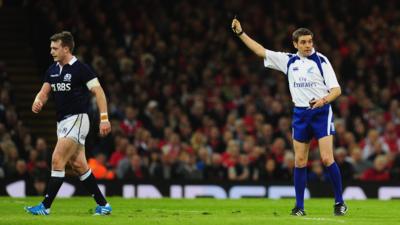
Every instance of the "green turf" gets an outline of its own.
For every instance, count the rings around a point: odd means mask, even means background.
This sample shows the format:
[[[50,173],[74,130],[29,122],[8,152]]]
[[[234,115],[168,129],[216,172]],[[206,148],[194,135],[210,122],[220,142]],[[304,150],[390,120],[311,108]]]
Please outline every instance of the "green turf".
[[[88,197],[75,197],[67,199],[58,199],[54,202],[50,216],[32,216],[23,211],[23,207],[28,205],[37,204],[42,198],[18,198],[0,197],[0,224],[38,224],[42,225],[51,224],[96,225],[105,224],[109,225],[116,224],[132,224],[136,225],[145,224],[159,224],[163,225],[174,224],[200,224],[204,225],[213,224],[241,224],[266,224],[271,225],[276,224],[280,225],[315,224],[400,224],[399,210],[400,204],[399,200],[385,201],[372,200],[364,201],[347,201],[349,208],[348,214],[342,218],[333,216],[332,199],[313,199],[305,201],[307,216],[303,217],[297,217],[289,216],[289,212],[293,205],[294,200],[290,199],[278,200],[256,199],[227,200],[205,199],[184,200],[166,199],[134,199],[108,198],[113,208],[112,216],[92,216],[90,210],[95,205],[93,200]]]

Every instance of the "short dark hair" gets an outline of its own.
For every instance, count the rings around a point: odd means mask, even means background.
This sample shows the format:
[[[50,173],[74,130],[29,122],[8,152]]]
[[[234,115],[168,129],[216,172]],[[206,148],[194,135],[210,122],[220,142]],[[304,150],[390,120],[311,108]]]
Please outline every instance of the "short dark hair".
[[[297,43],[300,36],[311,35],[313,38],[314,36],[314,35],[309,29],[305,28],[299,28],[293,32],[292,36],[292,40]]]
[[[61,40],[61,46],[69,48],[71,53],[73,52],[75,43],[74,44],[74,39],[71,33],[72,32],[67,31],[63,31],[59,33],[57,33],[55,34],[50,37],[50,41],[54,42],[60,40]]]

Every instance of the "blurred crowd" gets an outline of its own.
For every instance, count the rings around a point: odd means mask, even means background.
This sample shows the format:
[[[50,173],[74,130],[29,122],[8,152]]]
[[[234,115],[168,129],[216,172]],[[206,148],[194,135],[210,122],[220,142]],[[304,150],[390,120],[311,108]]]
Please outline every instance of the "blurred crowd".
[[[262,60],[255,57],[230,31],[231,20],[236,12],[245,32],[271,50],[294,52],[290,35],[298,26],[306,26],[314,32],[316,49],[328,57],[336,72],[343,94],[332,104],[335,116],[335,158],[341,170],[344,180],[381,181],[400,179],[400,63],[400,25],[394,22],[400,18],[399,3],[395,1],[374,1],[370,0],[350,1],[246,1],[242,0],[224,1],[194,1],[180,0],[172,2],[158,0],[140,1],[56,1],[42,0],[34,2],[33,8],[47,18],[54,31],[71,30],[77,45],[74,55],[95,69],[108,98],[109,112],[113,128],[112,134],[102,140],[98,138],[87,148],[89,165],[98,179],[159,180],[172,180],[177,179],[215,181],[221,180],[270,182],[293,179],[294,157],[291,141],[291,122],[292,104],[286,78],[282,73],[263,68]],[[41,177],[35,171],[48,170],[51,151],[46,144],[46,137],[32,139],[27,129],[19,126],[4,68],[0,67],[1,71],[0,128],[1,147],[0,158],[1,177]],[[316,142],[312,139],[309,157],[308,181],[327,181]],[[96,111],[94,101],[92,107]]]

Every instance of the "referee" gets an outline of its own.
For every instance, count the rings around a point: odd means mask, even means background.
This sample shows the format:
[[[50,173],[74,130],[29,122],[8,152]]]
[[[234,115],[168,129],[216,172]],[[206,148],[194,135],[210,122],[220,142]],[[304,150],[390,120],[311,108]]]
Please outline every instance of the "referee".
[[[232,30],[244,43],[244,44],[258,56],[264,59],[264,66],[273,69],[283,72],[287,77],[292,98],[294,105],[292,125],[293,129],[293,142],[295,154],[294,185],[295,185],[296,201],[295,207],[292,210],[291,215],[296,216],[302,216],[306,215],[304,208],[304,193],[306,185],[307,174],[306,167],[307,165],[310,141],[313,137],[317,138],[322,161],[325,166],[332,184],[335,196],[334,215],[340,216],[346,214],[347,209],[342,196],[342,186],[340,170],[334,160],[333,153],[333,136],[335,133],[332,110],[330,103],[336,99],[341,93],[341,89],[336,78],[335,72],[327,58],[313,48],[313,33],[309,30],[305,28],[300,28],[293,32],[292,37],[294,47],[299,51],[295,54],[285,53],[268,50],[252,39],[245,33],[244,33],[239,21],[235,18],[232,22]]]

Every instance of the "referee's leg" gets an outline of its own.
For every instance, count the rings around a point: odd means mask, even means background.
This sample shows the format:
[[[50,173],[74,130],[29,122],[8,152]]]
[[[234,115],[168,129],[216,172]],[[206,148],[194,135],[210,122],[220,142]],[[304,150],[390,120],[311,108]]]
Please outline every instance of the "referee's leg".
[[[320,138],[318,140],[320,151],[322,161],[326,168],[334,191],[335,200],[334,211],[335,215],[344,215],[347,211],[347,207],[344,202],[342,195],[342,179],[339,167],[334,160],[333,151],[333,135],[329,135]]]
[[[293,142],[295,154],[295,162],[294,177],[294,181],[296,197],[296,203],[295,207],[292,211],[292,215],[305,215],[304,208],[304,194],[306,185],[307,177],[307,165],[309,149],[309,142],[301,142],[294,139],[293,138]]]

